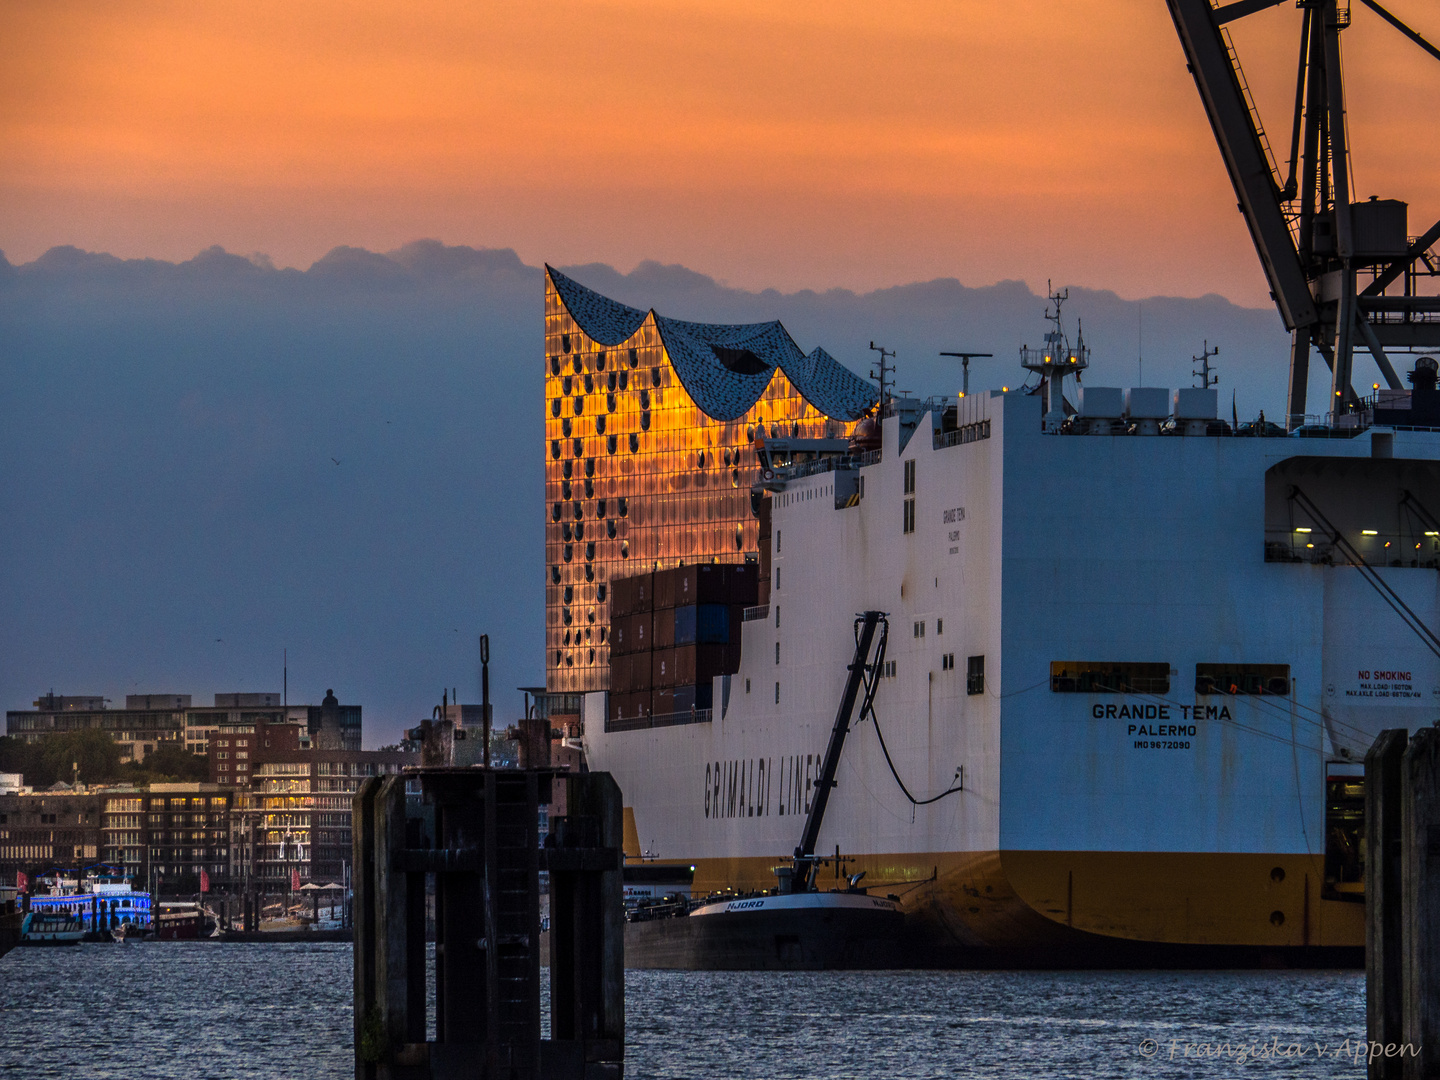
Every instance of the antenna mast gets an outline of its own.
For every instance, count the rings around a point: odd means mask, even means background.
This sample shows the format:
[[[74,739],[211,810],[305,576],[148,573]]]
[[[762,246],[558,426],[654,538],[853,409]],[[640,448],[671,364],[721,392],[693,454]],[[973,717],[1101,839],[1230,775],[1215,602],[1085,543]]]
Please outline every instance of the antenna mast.
[[[879,414],[883,415],[885,405],[889,399],[887,395],[887,387],[893,387],[895,368],[893,363],[887,364],[887,358],[892,360],[897,356],[896,352],[877,345],[872,340],[869,346],[870,350],[876,351],[881,355],[878,362],[879,372],[878,377],[872,366],[870,378],[879,381]]]
[[[1191,373],[1199,380],[1196,387],[1204,389],[1212,388],[1218,384],[1218,374],[1212,374],[1211,358],[1218,356],[1220,350],[1217,345],[1213,350],[1208,347],[1208,339],[1202,345],[1202,355],[1198,357],[1191,357],[1193,361],[1200,366],[1194,369]]]

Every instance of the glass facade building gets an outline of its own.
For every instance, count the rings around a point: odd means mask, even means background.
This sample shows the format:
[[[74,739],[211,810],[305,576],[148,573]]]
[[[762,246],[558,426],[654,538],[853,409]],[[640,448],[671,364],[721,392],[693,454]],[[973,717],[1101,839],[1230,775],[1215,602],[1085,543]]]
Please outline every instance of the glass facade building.
[[[557,694],[609,689],[609,584],[616,579],[681,564],[741,562],[757,554],[758,523],[751,509],[751,487],[757,476],[756,438],[844,438],[877,398],[874,388],[819,349],[803,355],[779,322],[734,326],[682,322],[619,304],[546,267],[545,291],[546,690]]]

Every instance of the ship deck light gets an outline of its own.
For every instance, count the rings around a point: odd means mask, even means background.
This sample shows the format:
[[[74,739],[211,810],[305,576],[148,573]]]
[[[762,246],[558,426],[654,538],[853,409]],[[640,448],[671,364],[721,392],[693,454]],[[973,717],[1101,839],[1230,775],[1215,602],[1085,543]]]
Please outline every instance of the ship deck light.
[[[1424,532],[1424,536],[1429,537],[1435,537],[1440,536],[1440,531],[1430,530]]]
[[[1367,536],[1377,536],[1379,531],[1375,530],[1366,529],[1362,531],[1362,535]]]
[[[1297,527],[1295,530],[1296,533],[1307,534],[1311,533],[1312,529],[1308,527]]]

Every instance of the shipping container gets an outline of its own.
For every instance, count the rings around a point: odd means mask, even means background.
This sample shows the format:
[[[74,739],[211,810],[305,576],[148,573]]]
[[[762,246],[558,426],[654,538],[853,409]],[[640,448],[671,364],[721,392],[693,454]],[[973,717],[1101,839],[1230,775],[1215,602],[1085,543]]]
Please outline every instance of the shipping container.
[[[723,603],[745,607],[758,605],[758,591],[759,567],[755,562],[725,565],[725,586],[723,596]]]
[[[657,650],[651,654],[651,659],[652,686],[657,689],[664,688],[673,688],[679,681],[676,676],[677,660],[677,649]],[[694,650],[692,645],[689,649]]]
[[[652,649],[656,650],[672,648],[676,645],[676,632],[675,609],[667,609],[654,611],[653,622],[653,628]]]
[[[707,682],[716,676],[735,673],[738,669],[734,662],[738,659],[738,650],[732,651],[730,646],[725,644],[697,644],[675,648],[674,665],[676,676],[670,685],[680,685]]]

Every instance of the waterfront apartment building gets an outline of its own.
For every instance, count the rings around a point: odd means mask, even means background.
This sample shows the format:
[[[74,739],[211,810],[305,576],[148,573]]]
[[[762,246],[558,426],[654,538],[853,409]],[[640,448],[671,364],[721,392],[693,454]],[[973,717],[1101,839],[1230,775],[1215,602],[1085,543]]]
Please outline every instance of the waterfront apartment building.
[[[351,801],[360,784],[366,777],[396,774],[421,762],[418,752],[333,750],[258,745],[248,760],[248,784],[232,780],[233,801],[230,822],[230,864],[227,879],[234,888],[286,888],[297,874],[301,884],[342,882],[351,856]],[[225,752],[217,742],[210,752],[212,776],[224,777],[218,755]]]
[[[6,734],[34,743],[51,733],[90,729],[105,730],[121,748],[122,760],[142,761],[162,743],[174,741],[198,756],[208,753],[210,740],[223,732],[242,734],[281,724],[296,727],[301,743],[335,749],[360,750],[362,739],[362,706],[341,704],[330,689],[320,705],[285,706],[279,693],[215,693],[213,706],[194,706],[190,695],[172,694],[127,695],[124,709],[107,708],[108,699],[97,697],[65,697],[49,694],[36,699],[32,710],[11,710],[6,713]]]
[[[143,797],[145,805],[143,835],[148,847],[148,867],[126,868],[126,872],[150,884],[157,894],[187,894],[201,891],[201,871],[207,873],[211,891],[225,891],[230,882],[230,814],[234,793],[214,783],[153,783]]]
[[[818,348],[804,355],[779,322],[740,326],[708,325],[675,320],[619,304],[546,267],[544,312],[546,637],[546,690],[571,694],[611,689],[611,582],[647,571],[701,563],[741,563],[759,558],[759,524],[751,506],[752,483],[761,477],[758,446],[768,439],[800,441],[847,438],[856,422],[878,399],[874,388]]]
[[[74,869],[98,862],[102,846],[102,816],[105,796],[97,793],[56,790],[44,792],[0,794],[0,881],[13,886],[18,872],[30,875],[52,868]]]

